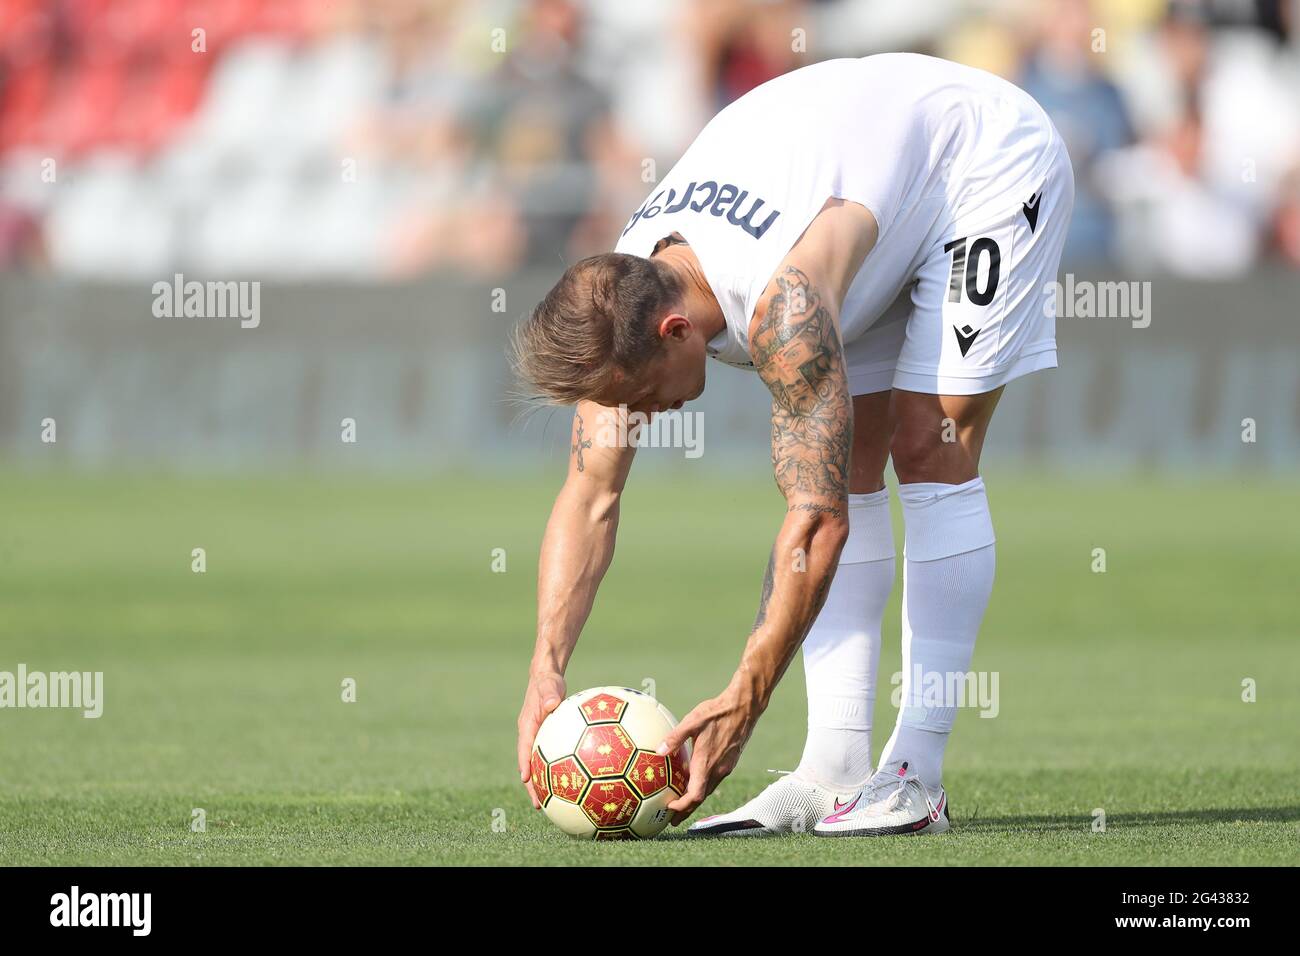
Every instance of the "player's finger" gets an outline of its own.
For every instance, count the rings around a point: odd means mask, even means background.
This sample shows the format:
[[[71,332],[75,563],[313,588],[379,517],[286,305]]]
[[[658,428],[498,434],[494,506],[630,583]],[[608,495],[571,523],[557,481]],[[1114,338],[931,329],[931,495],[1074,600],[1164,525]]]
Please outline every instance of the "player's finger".
[[[521,782],[528,794],[534,809],[541,809],[541,803],[537,796],[531,781],[531,768],[532,748],[538,726],[525,724],[522,719],[519,729],[519,746],[518,753],[520,764]]]
[[[712,788],[707,786],[709,775],[707,748],[697,746],[690,763],[687,790],[679,799],[668,804],[666,808],[675,811],[671,825],[676,826],[691,815],[703,801]]]
[[[675,812],[671,820],[671,825],[676,827],[689,818],[700,805],[696,803],[680,811]]]
[[[536,736],[537,725],[530,726],[521,720],[518,730],[517,753],[521,782],[527,783],[531,774],[531,757],[533,744]]]
[[[702,789],[693,782],[688,785],[686,791],[680,796],[666,804],[667,808],[674,811],[678,811],[683,810],[691,806],[693,802],[697,805],[703,798]]]
[[[676,826],[689,817],[699,806],[704,800],[706,795],[703,783],[692,780],[685,794],[677,800],[666,805],[668,809],[674,811],[674,815],[672,819],[672,825]]]
[[[685,716],[679,724],[670,731],[658,748],[657,753],[661,756],[676,752],[686,740],[695,738],[704,723],[703,719],[697,716],[694,710]]]

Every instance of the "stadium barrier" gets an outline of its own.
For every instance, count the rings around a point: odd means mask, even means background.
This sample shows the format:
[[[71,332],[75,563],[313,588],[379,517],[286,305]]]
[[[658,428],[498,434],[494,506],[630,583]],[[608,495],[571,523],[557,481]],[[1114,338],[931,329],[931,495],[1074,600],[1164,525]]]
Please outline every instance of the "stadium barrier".
[[[11,463],[74,467],[159,466],[208,470],[294,467],[468,469],[563,456],[568,440],[568,414],[561,410],[526,411],[510,399],[511,382],[504,351],[507,334],[555,278],[550,272],[521,274],[498,284],[434,277],[406,284],[376,286],[230,282],[168,277],[153,285],[107,285],[20,276],[0,276],[0,453]],[[1209,283],[1175,279],[1063,278],[1058,329],[1061,368],[1029,377],[1008,387],[989,439],[989,454],[1005,460],[1076,469],[1290,470],[1300,464],[1300,274],[1265,270],[1238,281]],[[766,465],[768,398],[754,375],[710,362],[708,392],[687,410],[699,416],[695,453],[668,445],[643,456],[666,467],[690,467],[699,459],[742,467]]]

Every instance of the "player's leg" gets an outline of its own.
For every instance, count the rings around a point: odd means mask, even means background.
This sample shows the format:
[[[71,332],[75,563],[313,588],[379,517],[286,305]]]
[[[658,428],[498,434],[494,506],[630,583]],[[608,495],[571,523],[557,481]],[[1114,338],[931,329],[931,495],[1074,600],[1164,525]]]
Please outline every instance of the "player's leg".
[[[902,703],[894,731],[881,754],[877,774],[852,809],[825,819],[814,830],[821,835],[873,835],[942,832],[948,828],[947,797],[942,785],[943,760],[959,702],[943,692],[936,700],[932,689],[950,690],[970,668],[975,642],[992,589],[995,565],[993,526],[979,464],[987,430],[1006,382],[1037,369],[1055,366],[1054,315],[1044,305],[1043,285],[1054,281],[1072,201],[1073,181],[1063,149],[1041,187],[1005,217],[985,222],[951,224],[920,275],[895,381],[894,410],[897,426],[891,447],[904,517],[903,672]]]
[[[902,337],[902,325],[859,344],[849,358],[850,385],[854,392],[855,427],[850,470],[850,532],[826,601],[802,646],[808,699],[807,739],[798,767],[735,810],[698,820],[688,831],[694,836],[748,836],[807,831],[818,821],[848,805],[872,774],[872,721],[883,612],[895,577],[895,553],[884,474],[892,431],[890,382]]]
[[[955,700],[934,700],[925,693],[927,681],[940,674],[945,688],[954,686],[949,676],[968,672],[978,633],[992,591],[995,569],[995,536],[985,488],[977,470],[985,437],[1002,389],[970,396],[940,396],[901,391],[894,396],[899,422],[892,449],[904,517],[903,671],[902,702],[894,731],[881,754],[878,783],[911,772],[928,788],[936,806],[942,802],[942,760],[957,712]]]
[[[892,398],[896,426],[891,447],[905,524],[901,707],[894,731],[884,747],[872,784],[839,814],[830,815],[817,831],[835,835],[909,833],[918,828],[937,833],[947,829],[946,795],[942,787],[942,761],[956,714],[956,702],[930,697],[933,675],[941,675],[943,687],[953,686],[946,676],[968,672],[978,632],[991,593],[995,566],[993,527],[978,466],[985,437],[1002,389],[978,395],[945,396],[898,390]]]
[[[884,467],[888,458],[892,423],[890,417],[890,391],[854,396],[854,442],[851,461],[849,505],[850,531],[823,607],[802,645],[808,705],[808,733],[798,772],[804,777],[842,790],[862,784],[872,773],[872,719],[883,613],[895,578],[895,550],[890,519],[889,494],[884,484]]]

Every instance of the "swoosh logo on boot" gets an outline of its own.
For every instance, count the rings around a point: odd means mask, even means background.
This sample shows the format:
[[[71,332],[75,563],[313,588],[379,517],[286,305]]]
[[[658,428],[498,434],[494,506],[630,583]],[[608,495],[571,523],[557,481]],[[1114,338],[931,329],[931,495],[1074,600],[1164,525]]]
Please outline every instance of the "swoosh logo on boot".
[[[833,823],[837,822],[845,815],[852,811],[856,807],[861,797],[859,793],[850,804],[842,805],[836,798],[834,806],[834,812],[830,815],[823,819],[822,823]]]

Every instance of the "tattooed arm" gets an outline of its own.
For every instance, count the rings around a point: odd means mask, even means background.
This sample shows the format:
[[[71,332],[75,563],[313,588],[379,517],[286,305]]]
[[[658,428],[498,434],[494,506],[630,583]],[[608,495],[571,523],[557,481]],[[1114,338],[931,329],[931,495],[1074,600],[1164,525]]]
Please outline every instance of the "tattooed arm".
[[[756,369],[772,394],[772,460],[775,479],[787,502],[787,512],[768,566],[755,626],[744,652],[738,675],[764,706],[823,605],[848,531],[847,499],[854,412],[838,330],[826,295],[801,269],[788,264],[777,277],[765,312],[751,327],[751,346]]]
[[[776,481],[786,499],[787,511],[768,564],[756,619],[733,679],[720,695],[694,708],[668,737],[661,752],[674,751],[688,738],[695,742],[687,794],[670,804],[676,824],[689,815],[734,767],[759,717],[825,601],[848,531],[847,500],[853,425],[852,402],[835,314],[847,288],[878,236],[874,218],[863,207],[832,200],[800,239],[767,288],[750,326],[751,353],[758,373],[772,394],[772,460]]]
[[[565,696],[564,673],[614,553],[621,495],[635,455],[635,444],[618,440],[628,430],[619,410],[584,401],[577,406],[571,433],[568,474],[551,512],[541,547],[538,583],[537,634],[526,693],[518,722],[518,755],[521,780],[539,807],[529,783],[529,758],[540,723]]]

